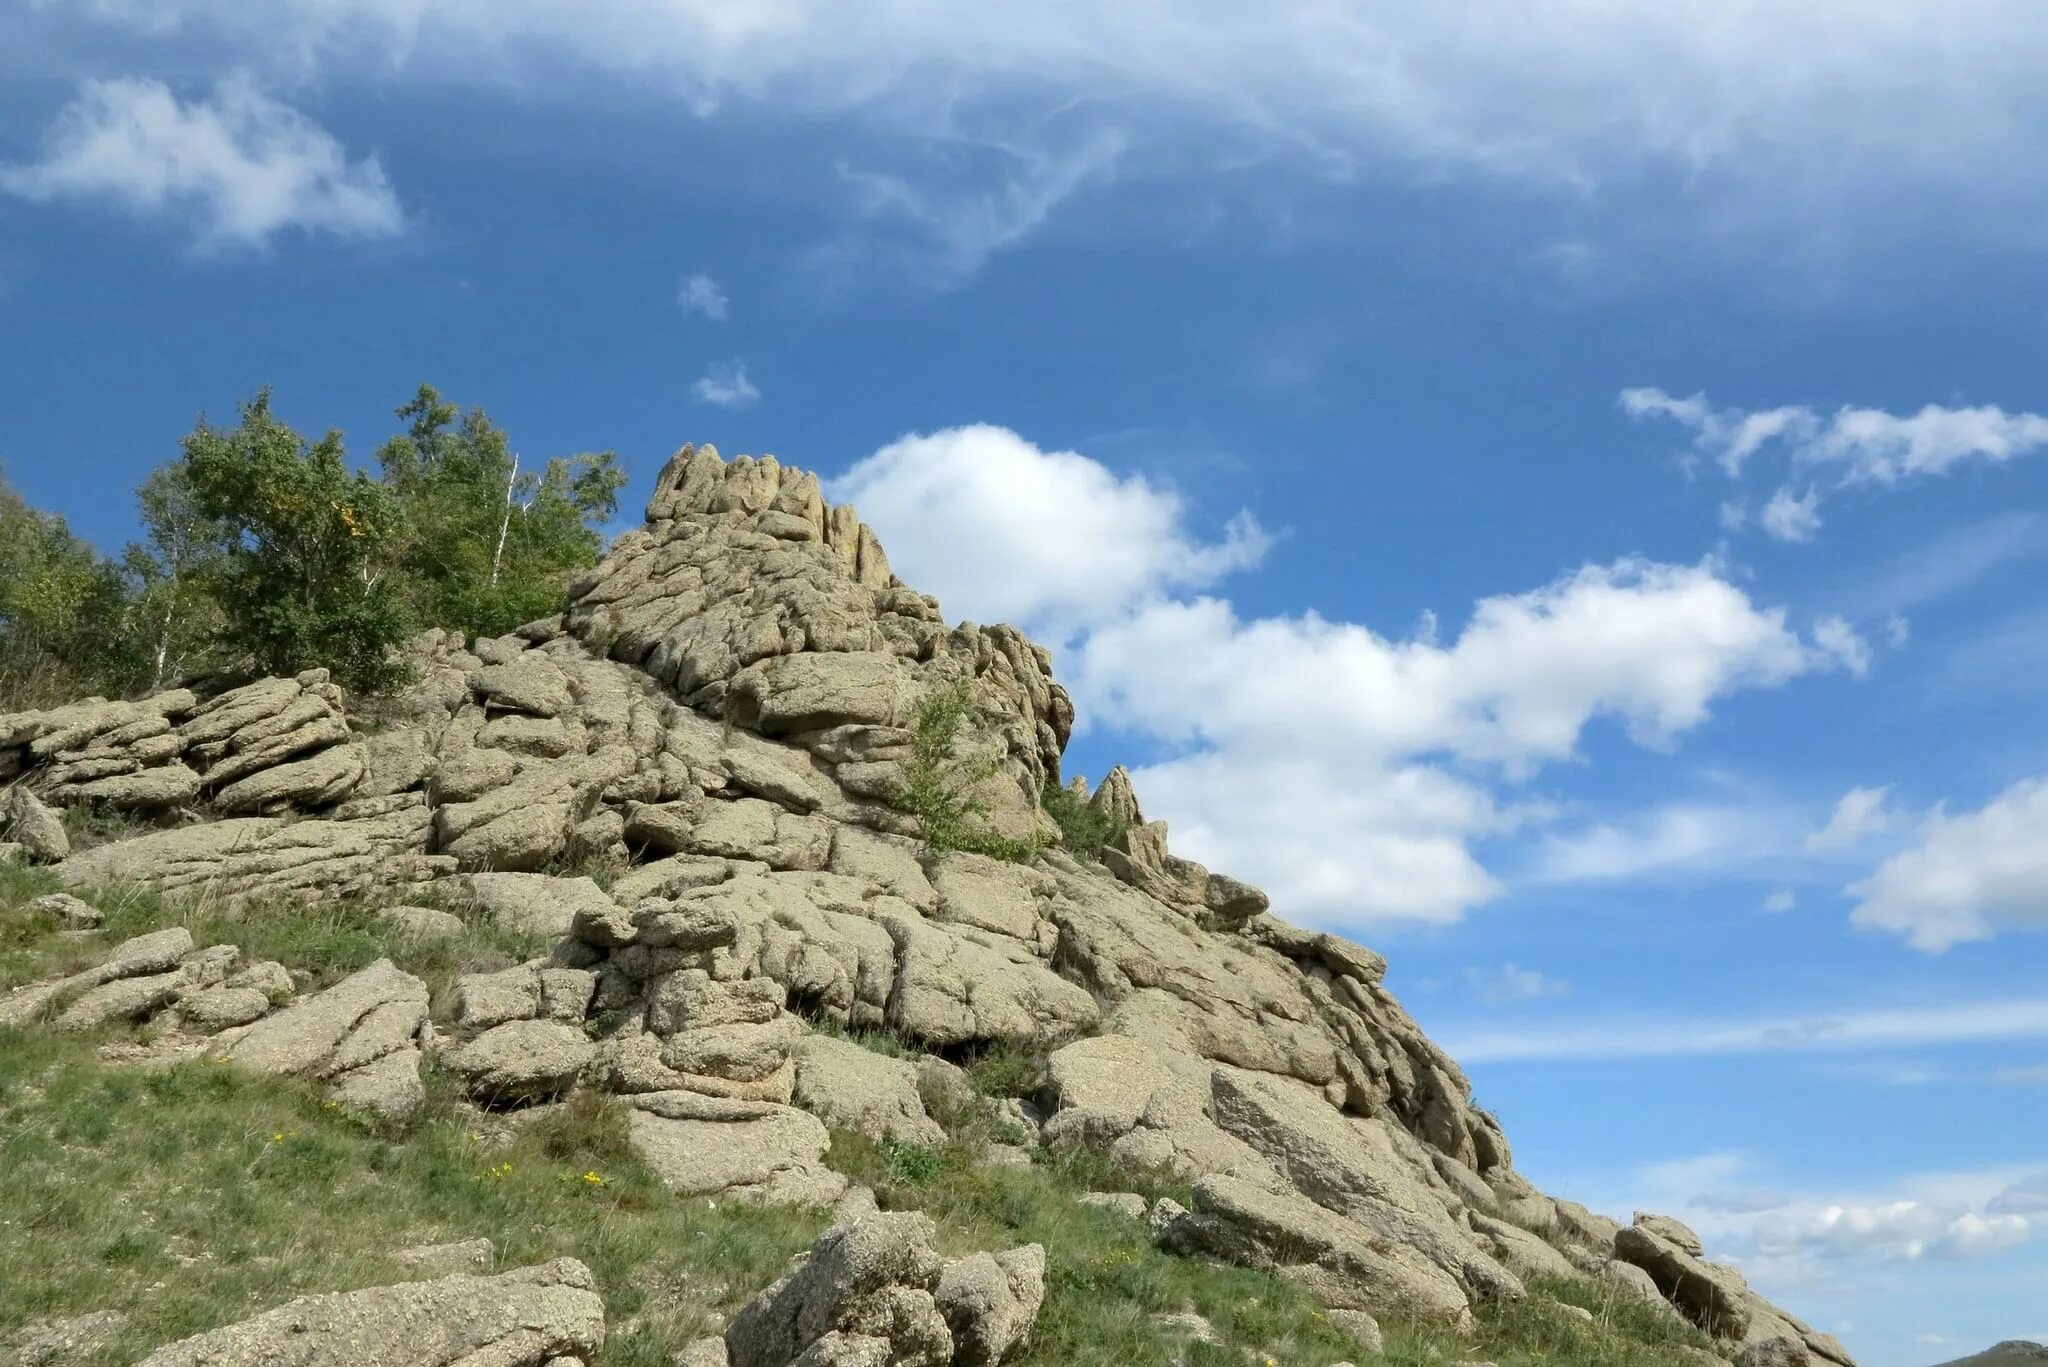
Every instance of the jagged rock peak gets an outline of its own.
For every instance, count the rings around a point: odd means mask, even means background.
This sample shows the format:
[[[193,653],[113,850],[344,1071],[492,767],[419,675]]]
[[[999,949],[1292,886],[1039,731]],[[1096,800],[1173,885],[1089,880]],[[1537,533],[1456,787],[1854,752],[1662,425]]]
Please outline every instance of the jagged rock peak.
[[[965,685],[979,720],[967,745],[995,754],[1003,778],[989,793],[998,827],[1022,835],[1037,827],[1037,794],[1055,778],[1074,716],[1070,696],[1053,679],[1050,653],[1010,626],[947,625],[935,600],[903,584],[891,571],[880,542],[849,505],[827,505],[816,474],[785,467],[771,457],[722,460],[713,448],[685,446],[658,477],[645,528],[620,537],[599,566],[570,586],[563,626],[592,650],[643,669],[691,708],[762,735],[793,741],[836,763],[867,763],[866,752],[904,746],[920,701],[938,687]],[[894,777],[879,770],[868,776],[877,791]]]

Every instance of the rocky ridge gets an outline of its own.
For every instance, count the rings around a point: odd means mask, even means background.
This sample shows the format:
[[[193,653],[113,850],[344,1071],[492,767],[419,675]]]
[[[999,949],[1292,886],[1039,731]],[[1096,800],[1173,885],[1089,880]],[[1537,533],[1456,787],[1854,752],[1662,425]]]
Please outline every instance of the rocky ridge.
[[[1119,833],[1095,864],[1061,848],[1038,795],[1056,782],[1074,711],[1045,651],[1010,627],[947,626],[936,602],[896,579],[874,534],[804,471],[686,446],[661,473],[646,520],[568,591],[564,613],[497,639],[420,638],[410,684],[358,709],[322,673],[0,716],[1,835],[76,891],[129,881],[236,902],[349,896],[398,901],[431,884],[493,921],[553,943],[542,959],[461,980],[437,1020],[423,983],[386,962],[302,996],[287,969],[168,930],[118,945],[99,967],[0,997],[0,1024],[152,1021],[164,1049],[319,1081],[339,1102],[400,1119],[421,1103],[420,1062],[435,1056],[480,1107],[546,1106],[583,1087],[627,1098],[634,1146],[676,1194],[826,1206],[860,1197],[828,1163],[831,1126],[918,1144],[942,1138],[963,1059],[997,1048],[1043,1057],[1044,1085],[1006,1116],[1026,1149],[1084,1147],[1191,1184],[1193,1205],[1145,1212],[1163,1246],[1294,1276],[1337,1312],[1467,1321],[1476,1302],[1519,1298],[1545,1277],[1590,1277],[1707,1332],[1736,1364],[1851,1364],[1841,1345],[1761,1299],[1678,1221],[1644,1214],[1625,1227],[1530,1185],[1460,1071],[1383,988],[1381,956],[1339,937],[1287,926],[1254,888],[1175,855],[1119,769],[1088,797]],[[1025,1338],[1043,1286],[1026,1249],[942,1263],[915,1216],[856,1211],[734,1323],[719,1351],[740,1363],[998,1362]],[[929,848],[898,803],[922,701],[953,688],[971,704],[957,752],[983,776],[976,793],[995,832],[1046,843],[1028,863]],[[508,1340],[492,1319],[434,1361],[584,1361],[594,1349],[575,1263],[516,1284],[574,1309],[562,1333]],[[82,807],[137,813],[158,827],[74,851],[59,812]],[[364,1313],[341,1296],[271,1312],[295,1322],[353,1326]],[[838,1036],[886,1030],[918,1057],[886,1057]],[[578,860],[623,868],[609,887],[557,871]],[[162,1361],[284,1361],[206,1346]]]

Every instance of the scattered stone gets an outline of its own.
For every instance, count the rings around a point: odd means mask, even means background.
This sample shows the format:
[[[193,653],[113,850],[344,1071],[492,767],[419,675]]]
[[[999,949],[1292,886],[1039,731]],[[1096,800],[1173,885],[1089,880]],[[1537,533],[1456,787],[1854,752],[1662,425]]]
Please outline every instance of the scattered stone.
[[[579,914],[598,915],[613,909],[611,898],[588,877],[561,878],[535,873],[477,873],[469,876],[470,891],[486,920],[507,929],[540,936],[559,937],[568,935]]]
[[[805,1111],[772,1103],[708,1097],[693,1092],[673,1091],[636,1095],[628,1125],[631,1143],[665,1186],[683,1196],[726,1194],[767,1204],[830,1206],[844,1193],[848,1181],[822,1164],[831,1139],[823,1124]]]
[[[675,1353],[670,1359],[671,1367],[729,1367],[730,1361],[725,1341],[722,1337],[711,1337],[694,1340]]]
[[[1370,1314],[1362,1310],[1334,1308],[1326,1312],[1327,1318],[1332,1325],[1370,1353],[1379,1354],[1384,1352],[1383,1334],[1378,1321]]]
[[[20,845],[26,858],[33,862],[54,863],[69,857],[70,845],[61,817],[47,806],[24,784],[17,783],[9,791],[0,826],[15,844]]]
[[[56,917],[68,931],[87,931],[97,929],[105,919],[101,909],[69,893],[54,893],[35,898],[29,904],[30,909]]]
[[[60,1320],[28,1325],[16,1336],[12,1361],[23,1367],[61,1367],[86,1361],[102,1345],[125,1329],[130,1321],[124,1312],[102,1310]]]
[[[415,1039],[427,1017],[428,995],[424,983],[381,959],[356,974],[257,1023],[216,1037],[213,1054],[248,1071],[305,1077],[327,1082],[339,1100],[393,1118],[409,1116],[425,1099],[418,1073],[420,1052]]]
[[[890,1138],[929,1146],[945,1142],[945,1132],[927,1113],[920,1094],[918,1066],[906,1060],[888,1057],[851,1042],[813,1033],[797,1041],[791,1051],[796,1063],[794,1101],[829,1124],[879,1139]]]
[[[829,1228],[787,1274],[736,1312],[724,1338],[732,1367],[786,1367],[790,1364],[890,1364],[894,1367],[944,1367],[954,1356],[952,1333],[934,1298],[943,1264],[933,1245],[935,1230],[929,1217],[915,1212],[878,1214]]]
[[[1135,1193],[1088,1192],[1081,1195],[1078,1199],[1081,1204],[1119,1214],[1131,1219],[1141,1221],[1146,1218],[1148,1207],[1144,1197]]]
[[[469,1272],[481,1272],[490,1266],[495,1256],[495,1247],[489,1238],[474,1238],[465,1241],[415,1246],[399,1250],[391,1256],[398,1263],[434,1275],[446,1275]]]
[[[415,906],[395,906],[379,912],[379,918],[401,934],[419,940],[443,940],[459,937],[466,930],[463,921],[451,913],[430,908]]]
[[[1044,1297],[1045,1252],[1041,1245],[1033,1244],[995,1254],[980,1253],[949,1263],[942,1272],[935,1294],[936,1302],[952,1333],[954,1367],[995,1367],[1024,1344],[1035,1322]]]
[[[381,1367],[557,1367],[593,1363],[605,1340],[604,1310],[587,1267],[571,1258],[489,1277],[463,1275],[350,1292],[303,1297],[253,1319],[193,1337],[153,1352],[141,1367],[322,1367],[337,1363],[374,1363]]]
[[[462,1078],[469,1097],[488,1106],[520,1105],[552,1099],[567,1092],[597,1050],[581,1029],[547,1020],[516,1020],[500,1024],[445,1054],[447,1062]]]

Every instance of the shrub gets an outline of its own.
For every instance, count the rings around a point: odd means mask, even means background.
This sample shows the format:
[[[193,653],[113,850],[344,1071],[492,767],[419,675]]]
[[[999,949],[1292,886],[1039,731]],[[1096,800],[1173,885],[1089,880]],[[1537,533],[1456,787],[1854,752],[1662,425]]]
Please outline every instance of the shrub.
[[[957,850],[978,853],[1012,862],[1026,862],[1039,850],[1036,841],[1002,836],[986,826],[990,804],[976,789],[998,772],[999,762],[992,754],[966,759],[956,753],[961,729],[974,712],[965,683],[956,683],[932,691],[921,701],[915,715],[913,749],[898,796],[898,805],[917,820],[926,846],[933,851]]]
[[[1060,829],[1062,846],[1077,858],[1098,863],[1104,848],[1125,834],[1125,823],[1108,810],[1095,806],[1074,792],[1049,780],[1041,794],[1041,806]]]

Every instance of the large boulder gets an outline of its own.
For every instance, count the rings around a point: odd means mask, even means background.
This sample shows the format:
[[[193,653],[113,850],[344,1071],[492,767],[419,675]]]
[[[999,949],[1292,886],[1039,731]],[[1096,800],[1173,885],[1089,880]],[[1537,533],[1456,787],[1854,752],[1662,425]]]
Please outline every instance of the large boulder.
[[[144,1359],[141,1367],[335,1367],[339,1364],[374,1364],[384,1367],[589,1367],[605,1342],[604,1308],[588,1268],[571,1258],[492,1276],[455,1275],[430,1281],[303,1297],[242,1323],[206,1332],[157,1350]]]
[[[853,1042],[813,1033],[797,1041],[792,1051],[796,1064],[794,1099],[798,1105],[832,1125],[879,1139],[888,1138],[923,1144],[943,1143],[945,1132],[927,1112],[920,1095],[918,1066],[906,1060],[885,1056]]]
[[[953,1334],[935,1299],[944,1265],[934,1246],[935,1229],[929,1217],[915,1212],[869,1215],[828,1229],[782,1278],[736,1312],[725,1336],[731,1367],[785,1367],[800,1362],[818,1367],[854,1367],[859,1364],[894,1367],[943,1367],[954,1359]]]

